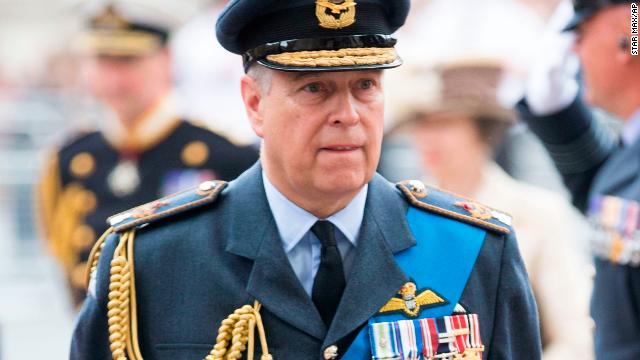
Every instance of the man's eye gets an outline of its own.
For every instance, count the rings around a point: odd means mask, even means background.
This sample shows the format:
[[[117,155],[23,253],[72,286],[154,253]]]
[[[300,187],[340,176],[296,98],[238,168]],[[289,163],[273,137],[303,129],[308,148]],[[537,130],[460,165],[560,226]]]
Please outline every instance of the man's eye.
[[[371,80],[361,80],[360,83],[359,87],[362,89],[366,90],[371,88],[374,86],[374,82]]]
[[[311,83],[313,84],[309,84],[304,87],[304,90],[309,92],[311,93],[315,93],[320,92],[322,88],[320,84],[318,83]]]

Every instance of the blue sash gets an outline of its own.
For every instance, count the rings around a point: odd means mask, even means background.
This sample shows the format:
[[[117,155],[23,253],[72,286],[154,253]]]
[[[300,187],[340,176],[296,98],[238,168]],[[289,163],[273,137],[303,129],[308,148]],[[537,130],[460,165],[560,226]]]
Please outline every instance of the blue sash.
[[[407,276],[414,281],[419,289],[428,288],[433,290],[448,302],[442,305],[422,310],[418,318],[427,318],[451,315],[462,294],[484,241],[486,231],[476,227],[411,207],[408,212],[407,217],[409,227],[418,244],[395,255],[395,259],[397,263]],[[365,326],[341,359],[346,360],[371,360],[371,355],[368,326]],[[389,322],[408,319],[404,314],[392,313],[394,314],[378,314],[370,319],[368,323]]]

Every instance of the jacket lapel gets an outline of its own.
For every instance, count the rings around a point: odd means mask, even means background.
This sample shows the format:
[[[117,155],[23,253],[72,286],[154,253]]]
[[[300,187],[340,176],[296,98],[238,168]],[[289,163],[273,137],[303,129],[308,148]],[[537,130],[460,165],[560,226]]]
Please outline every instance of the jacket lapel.
[[[228,252],[254,260],[246,289],[249,294],[261,302],[266,309],[282,320],[312,336],[322,340],[326,333],[326,328],[319,314],[297,278],[285,254],[278,234],[277,227],[264,192],[260,165],[256,164],[238,179],[230,184],[225,197],[231,209],[228,228],[230,232],[226,248]]]
[[[363,324],[397,293],[401,286],[408,281],[407,277],[397,265],[393,255],[416,244],[406,221],[407,205],[393,185],[380,176],[376,174],[369,185],[368,196],[361,230],[356,251],[356,257],[351,272],[348,276],[347,285],[333,322],[327,334],[323,347],[333,344],[351,333]]]

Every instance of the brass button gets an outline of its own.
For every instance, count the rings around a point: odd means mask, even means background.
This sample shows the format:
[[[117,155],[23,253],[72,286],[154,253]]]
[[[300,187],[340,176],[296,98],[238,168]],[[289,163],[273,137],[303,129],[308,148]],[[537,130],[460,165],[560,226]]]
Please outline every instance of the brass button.
[[[79,178],[85,178],[91,175],[95,170],[96,162],[94,158],[90,153],[86,152],[82,152],[74,156],[70,163],[69,167],[71,172],[74,177]]]
[[[338,348],[336,345],[332,345],[328,347],[327,347],[324,352],[324,359],[327,360],[331,360],[337,358],[338,354]]]
[[[209,156],[209,147],[204,142],[200,141],[194,141],[185,146],[181,154],[181,158],[184,164],[191,167],[198,167],[204,164],[208,160]]]

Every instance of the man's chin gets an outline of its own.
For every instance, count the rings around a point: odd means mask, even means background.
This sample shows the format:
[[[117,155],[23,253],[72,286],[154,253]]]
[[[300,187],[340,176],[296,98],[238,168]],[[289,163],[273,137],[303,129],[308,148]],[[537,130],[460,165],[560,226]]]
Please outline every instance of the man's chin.
[[[316,182],[316,186],[319,190],[328,194],[333,194],[338,195],[343,194],[356,193],[366,184],[371,180],[373,173],[369,175],[361,173],[354,173],[342,174],[333,172],[335,173],[330,173]]]

